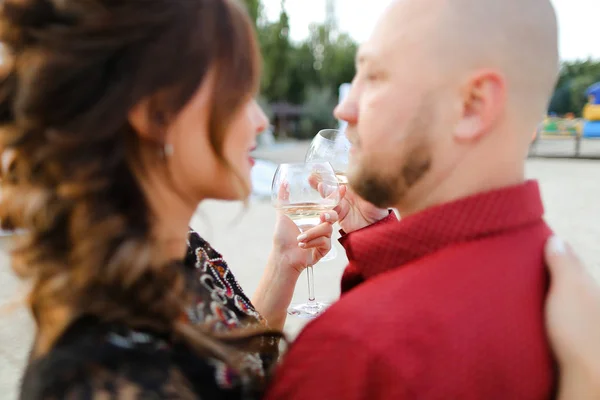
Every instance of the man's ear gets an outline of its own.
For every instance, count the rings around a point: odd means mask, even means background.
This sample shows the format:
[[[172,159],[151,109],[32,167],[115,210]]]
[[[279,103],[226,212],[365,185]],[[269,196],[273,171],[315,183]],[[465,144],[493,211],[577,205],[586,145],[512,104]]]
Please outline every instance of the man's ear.
[[[494,71],[481,71],[470,78],[463,87],[462,94],[462,105],[461,118],[453,133],[456,140],[463,142],[475,141],[481,138],[489,132],[504,112],[506,105],[506,85],[504,77],[500,74]]]

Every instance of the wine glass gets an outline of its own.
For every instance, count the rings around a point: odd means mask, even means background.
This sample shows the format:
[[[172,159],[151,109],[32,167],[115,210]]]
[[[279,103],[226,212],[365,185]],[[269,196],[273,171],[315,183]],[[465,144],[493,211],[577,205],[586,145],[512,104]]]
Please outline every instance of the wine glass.
[[[286,215],[296,224],[300,231],[304,232],[320,224],[320,215],[335,208],[340,200],[339,184],[332,166],[328,163],[297,163],[293,164],[282,164],[278,167],[273,180],[271,193],[273,206],[278,210]],[[314,318],[325,309],[327,305],[316,301],[314,293],[314,279],[312,266],[307,266],[307,273],[309,298],[307,303],[294,306],[288,310],[288,314],[306,318]]]
[[[318,132],[318,133],[312,141],[305,157],[305,162],[329,162],[332,166],[340,183],[347,184],[347,180],[346,175],[349,162],[349,154],[351,145],[344,132],[336,129],[325,129]]]
[[[346,175],[349,159],[349,151],[351,145],[343,131],[335,129],[325,129],[318,132],[314,139],[313,139],[305,157],[305,162],[329,162],[333,167],[340,184],[348,184]],[[332,246],[331,250],[326,256],[321,259],[321,262],[326,262],[335,259],[337,256],[336,248]]]

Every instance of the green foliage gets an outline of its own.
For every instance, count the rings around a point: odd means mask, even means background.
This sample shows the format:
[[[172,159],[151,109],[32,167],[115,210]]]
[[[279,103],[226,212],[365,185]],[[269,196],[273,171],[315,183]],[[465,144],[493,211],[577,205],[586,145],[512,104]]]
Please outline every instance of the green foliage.
[[[333,115],[333,110],[336,105],[336,96],[327,88],[309,87],[306,92],[306,100],[304,104],[304,108],[305,114],[300,123],[300,129],[299,136],[303,138],[312,138],[321,129],[331,128],[336,126],[336,121]]]
[[[304,106],[305,114],[302,119],[297,134],[312,137],[317,130],[336,125],[336,121],[331,114],[337,102],[337,94],[340,84],[352,81],[355,71],[355,55],[358,47],[348,34],[336,34],[328,24],[311,24],[309,38],[299,43],[292,42],[289,37],[290,22],[285,6],[285,0],[281,1],[281,12],[277,21],[266,21],[263,15],[263,8],[260,0],[243,0],[255,24],[263,59],[263,71],[261,81],[261,103],[265,106],[270,103],[285,102]],[[271,119],[275,116],[268,114]]]
[[[296,136],[313,137],[317,130],[336,125],[336,121],[331,114],[337,102],[337,92],[340,84],[352,81],[355,71],[355,56],[358,46],[347,34],[334,34],[329,26],[324,24],[311,24],[309,38],[299,43],[292,42],[289,37],[290,22],[285,7],[285,0],[282,0],[280,15],[278,21],[267,21],[263,18],[261,0],[244,0],[251,16],[255,23],[263,60],[263,71],[261,81],[261,104],[268,110],[268,103],[290,103],[303,106],[305,112],[295,133]],[[267,111],[268,116],[273,119],[274,115]]]
[[[333,41],[325,45],[324,59],[323,66],[321,70],[321,84],[337,91],[340,85],[344,83],[351,82],[355,74],[355,59],[358,48],[357,44],[346,34],[341,34]]]
[[[311,24],[309,38],[299,43],[292,43],[289,37],[290,22],[285,7],[285,0],[281,2],[281,12],[278,20],[273,22],[266,21],[263,14],[263,7],[260,0],[243,0],[256,27],[263,57],[263,74],[261,82],[261,98],[264,105],[275,102],[286,102],[305,105],[306,114],[301,123],[300,131],[314,133],[317,129],[335,125],[331,112],[337,101],[337,90],[341,84],[352,80],[355,73],[355,56],[358,45],[346,34],[336,34],[328,24]],[[588,60],[563,63],[554,95],[548,111],[560,114],[573,113],[579,116],[587,100],[584,95],[586,89],[592,84],[600,81],[600,61]]]
[[[258,26],[259,20],[261,19],[263,8],[262,10],[262,5],[260,0],[243,0],[242,2],[246,7],[251,18],[256,26]]]
[[[559,115],[563,115],[568,113],[573,112],[572,103],[572,94],[570,89],[567,84],[563,86],[558,88],[557,88],[551,100],[549,107],[549,112],[555,113]]]
[[[279,102],[283,101],[298,104],[304,104],[308,92],[307,88],[314,87],[326,88],[336,94],[340,84],[351,81],[354,75],[354,58],[358,46],[347,34],[333,35],[328,26],[321,24],[311,24],[309,38],[299,43],[292,43],[289,37],[289,17],[285,8],[285,0],[282,1],[281,13],[278,20],[272,22],[264,21],[262,15],[262,6],[259,0],[244,0],[257,25],[257,31],[263,58],[263,74],[261,84],[261,93],[269,102]]]
[[[307,91],[307,87],[316,86],[320,84],[320,76],[318,71],[314,67],[315,59],[311,48],[308,43],[303,43],[292,48],[290,55],[290,64],[288,72],[288,85],[287,101],[296,104],[301,104],[306,100],[305,96]]]
[[[588,60],[582,61],[564,62],[562,66],[556,90],[550,104],[549,111],[559,114],[573,113],[580,116],[583,108],[587,101],[585,94],[586,89],[596,82],[600,82],[600,61]]]
[[[263,58],[263,74],[261,86],[261,91],[266,98],[270,101],[282,101],[288,98],[290,82],[289,75],[293,48],[289,38],[289,18],[284,8],[282,8],[279,20],[273,23],[267,23],[259,27],[258,35],[260,42]]]

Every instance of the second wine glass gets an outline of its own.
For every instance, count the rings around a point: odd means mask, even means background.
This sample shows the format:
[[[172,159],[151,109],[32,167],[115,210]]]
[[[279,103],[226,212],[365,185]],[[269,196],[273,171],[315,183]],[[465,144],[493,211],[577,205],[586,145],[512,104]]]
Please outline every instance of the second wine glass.
[[[318,132],[312,141],[305,157],[305,162],[329,162],[332,166],[340,183],[347,184],[347,180],[346,176],[349,160],[349,155],[351,144],[343,131],[335,129],[325,129]]]
[[[312,141],[305,157],[305,162],[329,162],[333,168],[340,184],[348,184],[346,175],[348,166],[349,159],[350,143],[343,131],[335,129],[325,129],[318,132]],[[324,262],[334,260],[337,256],[336,248],[332,246],[330,252],[320,261]]]
[[[286,215],[296,224],[300,231],[304,232],[320,224],[320,215],[335,208],[340,200],[339,184],[332,166],[328,163],[298,163],[296,164],[281,164],[275,174],[272,186],[272,203],[275,208]],[[307,270],[309,299],[307,303],[293,307],[288,310],[288,314],[308,318],[313,318],[320,314],[328,305],[316,301],[314,291],[313,265],[308,265]]]

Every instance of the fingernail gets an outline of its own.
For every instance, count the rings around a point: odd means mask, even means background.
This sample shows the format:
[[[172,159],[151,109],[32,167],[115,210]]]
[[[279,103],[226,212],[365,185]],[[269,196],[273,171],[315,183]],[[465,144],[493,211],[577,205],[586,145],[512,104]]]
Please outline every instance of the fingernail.
[[[331,215],[329,213],[325,213],[324,216],[326,222],[327,220],[327,222],[331,220]]]
[[[297,245],[301,248],[305,248],[306,246],[306,244],[304,243],[300,243]]]
[[[560,255],[564,255],[567,253],[567,249],[566,244],[561,238],[557,236],[552,236],[554,237],[551,237],[549,245],[550,245],[550,250],[553,254]]]
[[[307,235],[306,234],[302,234],[297,237],[297,241],[301,242],[307,238]]]

